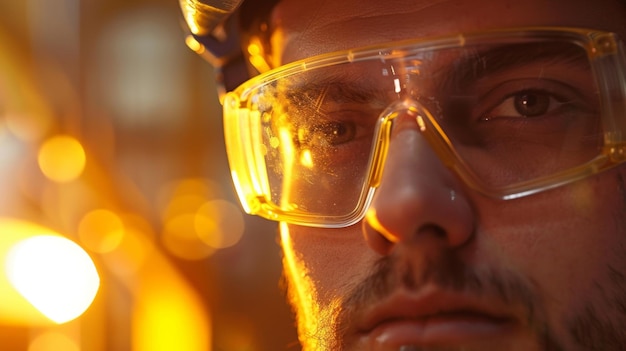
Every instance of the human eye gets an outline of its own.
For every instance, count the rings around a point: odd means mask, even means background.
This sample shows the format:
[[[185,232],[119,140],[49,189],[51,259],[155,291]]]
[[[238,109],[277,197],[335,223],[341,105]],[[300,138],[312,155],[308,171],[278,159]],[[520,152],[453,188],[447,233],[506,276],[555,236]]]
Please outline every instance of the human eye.
[[[537,117],[546,115],[548,113],[552,112],[564,103],[561,99],[557,98],[548,92],[537,90],[526,90],[512,94],[490,111],[489,115],[485,116],[486,120],[501,117]]]
[[[335,121],[326,121],[313,126],[310,131],[315,141],[320,145],[336,146],[350,142],[357,136],[357,127],[355,123],[351,121],[341,121],[337,120]]]
[[[351,110],[333,111],[328,111],[323,114],[318,114],[309,120],[299,126],[298,135],[299,142],[315,148],[346,147],[367,137],[373,132],[373,125],[372,111],[352,109]]]
[[[478,119],[484,121],[493,121],[499,119],[531,119],[568,116],[573,117],[577,114],[585,114],[593,109],[592,98],[587,96],[578,89],[565,83],[548,80],[518,80],[504,83],[493,89],[485,96],[479,104],[480,108],[477,114]]]
[[[384,108],[385,104],[378,96],[365,90],[345,85],[326,86],[322,89],[307,90],[306,94],[301,94],[296,98],[291,100],[291,105],[298,107],[290,109],[290,116],[296,126],[298,144],[304,147],[321,149],[326,148],[351,148],[358,147],[358,143],[372,136],[377,118]]]

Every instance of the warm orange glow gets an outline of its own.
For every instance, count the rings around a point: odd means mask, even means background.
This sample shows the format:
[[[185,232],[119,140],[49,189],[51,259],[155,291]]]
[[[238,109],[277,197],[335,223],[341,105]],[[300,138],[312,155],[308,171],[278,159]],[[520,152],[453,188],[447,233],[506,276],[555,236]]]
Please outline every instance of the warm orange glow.
[[[46,316],[57,323],[64,323],[74,319],[81,315],[91,304],[99,287],[99,277],[91,258],[75,243],[62,237],[53,235],[40,235],[22,240],[16,244],[9,250],[6,260],[6,273],[10,282],[21,295]]]
[[[27,114],[23,112],[10,112],[3,115],[6,122],[6,126],[11,133],[26,141],[33,142],[39,140],[49,129],[52,123],[52,118],[47,114],[42,112],[40,113],[31,113]]]
[[[106,253],[115,249],[120,245],[125,233],[124,225],[119,217],[114,212],[102,209],[89,212],[85,215],[80,222],[78,232],[82,244],[88,249],[94,252],[101,253]]]
[[[377,215],[375,208],[370,208],[366,213],[366,219],[368,224],[372,226],[375,230],[391,242],[397,242],[398,240],[397,236],[388,231],[379,221]]]
[[[82,173],[85,166],[86,158],[84,150],[79,141],[72,137],[62,135],[53,137],[44,142],[39,151],[38,160],[39,166],[44,175],[50,179],[57,182],[66,182],[71,181],[79,177]]]
[[[198,20],[195,18],[202,16],[193,4],[194,3],[189,1],[185,3],[181,2],[181,6],[186,22],[190,29],[192,33],[197,34],[204,34],[203,27],[198,24]]]
[[[125,229],[125,234],[116,249],[103,255],[102,258],[107,263],[107,267],[121,277],[129,277],[134,275],[143,265],[147,257],[154,248],[153,243],[146,238],[144,233],[133,227],[130,227]]]
[[[175,196],[188,195],[190,194],[203,195],[206,197],[213,197],[219,195],[221,186],[213,180],[204,178],[186,178],[174,183],[173,185],[173,192]]]
[[[317,316],[319,316],[316,305],[313,300],[314,299],[315,289],[309,280],[307,280],[308,275],[302,271],[305,267],[296,254],[290,237],[288,225],[281,221],[280,226],[281,243],[284,254],[283,263],[287,274],[292,284],[293,291],[290,294],[290,298],[296,300],[294,301],[301,309],[298,318],[298,329],[301,331],[312,330],[316,330],[318,322]],[[312,346],[312,350],[317,349],[314,345],[307,345]]]
[[[185,38],[185,42],[188,47],[196,53],[201,55],[205,51],[205,47],[194,38],[193,35],[189,35]]]
[[[69,337],[63,334],[54,332],[48,332],[37,336],[31,343],[27,351],[80,351],[80,347],[78,346],[77,342],[73,340]]]
[[[195,219],[195,229],[198,236],[204,243],[213,248],[220,249],[230,247],[238,243],[243,235],[244,229],[244,224],[243,217],[240,210],[233,204],[224,200],[214,200],[206,203],[197,211]]]
[[[255,43],[250,43],[248,47],[248,53],[253,56],[262,54],[261,46],[259,44]]]
[[[215,335],[215,344],[220,345],[220,350],[236,350],[261,351],[258,345],[255,345],[255,331],[256,327],[251,323],[251,319],[248,316],[231,313],[226,324],[221,326],[219,335]]]
[[[79,316],[89,307],[98,289],[99,279],[95,266],[85,251],[73,242],[46,228],[26,222],[9,219],[0,219],[0,297],[0,320],[19,325],[42,325],[67,322]]]
[[[255,37],[251,37],[247,50],[249,54],[249,60],[252,65],[261,73],[265,72],[270,70],[270,66],[264,58],[264,54],[263,47],[259,39]]]
[[[311,151],[307,149],[302,151],[300,157],[300,162],[302,166],[309,168],[313,168],[313,161],[311,153]]]
[[[162,242],[168,251],[178,257],[192,260],[203,259],[214,253],[216,249],[221,249],[232,246],[239,242],[244,232],[244,223],[242,214],[238,207],[227,201],[217,198],[220,194],[219,186],[213,181],[202,179],[194,178],[184,180],[174,183],[164,191],[164,201],[165,205],[162,214],[163,223]]]
[[[156,255],[152,255],[146,265],[146,269],[141,273],[137,293],[137,298],[133,314],[132,326],[133,330],[132,344],[132,351],[170,351],[174,350],[195,351],[210,351],[211,329],[210,321],[201,300],[192,287],[169,266],[163,259]]]
[[[178,257],[191,260],[196,260],[205,258],[214,253],[215,249],[208,246],[200,239],[196,232],[196,214],[184,214],[168,220],[165,224],[164,230],[162,234],[162,242],[166,249],[172,254]]]
[[[292,141],[291,134],[290,130],[286,127],[282,127],[279,129],[280,147],[282,148],[283,168],[283,181],[285,184],[289,184],[293,181],[294,177],[293,171],[294,167],[293,166],[296,161],[296,151]],[[283,201],[282,206],[288,206],[289,204],[288,199],[292,198],[291,197],[291,191],[290,193],[291,186],[285,186],[284,189],[281,200]]]
[[[165,209],[162,216],[165,221],[176,217],[182,214],[187,214],[196,212],[198,208],[202,206],[206,202],[206,198],[198,193],[196,194],[186,194],[177,196],[171,199],[171,200]]]

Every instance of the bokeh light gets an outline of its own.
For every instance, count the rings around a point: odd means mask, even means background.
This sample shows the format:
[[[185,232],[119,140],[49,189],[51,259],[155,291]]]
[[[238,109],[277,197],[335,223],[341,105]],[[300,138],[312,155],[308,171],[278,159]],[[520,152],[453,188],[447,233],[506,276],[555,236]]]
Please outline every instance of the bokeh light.
[[[6,273],[9,281],[21,295],[46,316],[56,323],[64,323],[74,319],[79,316],[89,307],[97,292],[99,285],[99,277],[93,262],[84,250],[71,240],[59,236],[49,235],[40,235],[24,239],[16,244],[9,250],[6,260]]]
[[[193,35],[189,35],[185,38],[185,42],[188,47],[192,50],[198,54],[202,55],[205,51],[205,50],[204,46],[195,39]]]
[[[118,247],[122,241],[125,233],[124,225],[122,221],[116,214],[111,211],[103,209],[99,209],[90,212],[85,215],[80,222],[78,231],[80,240],[84,247],[94,252],[101,253],[106,253],[112,251]]]
[[[195,227],[197,234],[202,241],[209,246],[218,249],[230,247],[238,243],[242,237],[244,230],[244,223],[242,214],[238,207],[228,201],[222,200],[214,200],[207,202],[199,208],[195,217]]]
[[[121,277],[131,277],[135,274],[137,274],[145,262],[147,257],[154,249],[153,243],[148,236],[145,229],[141,228],[133,223],[126,223],[130,220],[125,217],[125,230],[121,241],[114,250],[102,255],[102,259],[106,262],[108,269],[112,271],[117,275]]]
[[[220,188],[216,182],[206,179],[192,178],[194,179],[184,179],[169,185],[164,191],[163,198],[164,207],[162,211],[163,229],[161,239],[164,246],[172,255],[189,260],[197,260],[205,258],[211,255],[217,250],[230,247],[238,243],[242,238],[245,227],[243,216],[239,208],[230,202],[220,198],[221,194]]]
[[[141,284],[137,288],[141,299],[137,300],[133,307],[133,315],[132,326],[133,332],[132,351],[169,351],[173,350],[196,351],[206,351],[211,349],[208,343],[212,338],[212,329],[210,316],[206,314],[202,299],[190,285],[158,255],[151,255],[147,264],[151,268],[143,271],[140,280]]]
[[[28,351],[80,351],[80,347],[78,346],[76,342],[69,337],[61,333],[55,332],[47,332],[41,334],[34,338],[29,346]]]
[[[168,252],[180,258],[191,260],[197,260],[205,258],[214,253],[215,249],[205,244],[198,236],[195,229],[195,221],[196,217],[194,214],[188,213],[169,219],[165,224],[162,235],[162,243]]]
[[[243,217],[249,230],[264,234],[276,232],[273,224],[254,218],[231,213],[235,205],[222,137],[221,108],[213,83],[219,74],[184,44],[205,55],[203,46],[185,35],[177,2],[159,0],[138,3],[118,0],[70,1],[27,0],[3,2],[0,6],[0,103],[0,309],[0,351],[97,351],[222,350],[235,351],[280,350],[296,340],[288,308],[276,284],[280,276],[280,254],[273,235],[252,235],[242,241]],[[14,246],[25,239],[47,233],[74,241],[94,260],[88,264],[71,264],[72,268],[97,266],[100,286],[89,308],[81,316],[60,325],[43,314],[32,302],[36,300],[56,299],[58,308],[72,299],[70,293],[57,293],[62,288],[77,290],[65,282],[45,274],[65,253],[48,244],[44,253],[26,254],[26,247]],[[7,268],[14,271],[13,276],[38,282],[29,288],[40,292],[37,298],[17,290],[14,281],[9,281]],[[19,272],[15,257],[21,256],[39,274]],[[14,259],[9,268],[6,258],[10,250]]]
[[[84,169],[86,161],[86,156],[83,148],[80,142],[71,136],[63,135],[59,135],[46,140],[41,147],[39,151],[38,160],[39,166],[44,175],[50,179],[57,182],[69,182],[79,177]]]
[[[224,328],[220,331],[220,335],[216,335],[216,343],[225,350],[234,351],[259,351],[258,347],[255,346],[254,327],[250,322],[250,320],[247,316],[239,314],[234,314],[229,317],[227,325],[231,327]]]
[[[5,114],[4,115],[7,129],[13,134],[25,141],[38,141],[50,127],[52,123],[51,118],[45,113],[30,114],[15,112],[10,112]]]

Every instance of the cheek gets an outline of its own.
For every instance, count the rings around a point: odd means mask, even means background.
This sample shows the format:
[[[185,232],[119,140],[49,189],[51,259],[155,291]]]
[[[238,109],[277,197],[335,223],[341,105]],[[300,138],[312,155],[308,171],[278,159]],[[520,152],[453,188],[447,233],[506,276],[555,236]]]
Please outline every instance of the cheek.
[[[481,211],[482,225],[477,244],[492,260],[518,271],[533,280],[545,302],[556,301],[564,309],[583,301],[594,286],[602,282],[607,271],[607,265],[624,268],[625,261],[620,252],[626,241],[624,192],[619,172],[614,171],[552,191],[505,203],[500,206],[480,207],[494,209],[490,212]]]
[[[356,284],[364,278],[362,274],[368,271],[371,266],[369,255],[359,229],[358,225],[342,229],[319,229],[285,225],[281,223],[281,243],[285,259],[285,269],[296,289],[308,291],[319,305],[328,305],[330,301],[338,296],[343,296]]]

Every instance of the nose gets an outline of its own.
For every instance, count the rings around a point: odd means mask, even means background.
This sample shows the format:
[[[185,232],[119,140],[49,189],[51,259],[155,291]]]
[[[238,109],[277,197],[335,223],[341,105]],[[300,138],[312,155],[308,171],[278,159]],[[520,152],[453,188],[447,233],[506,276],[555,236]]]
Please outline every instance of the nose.
[[[461,184],[452,171],[445,166],[426,139],[423,130],[430,126],[417,125],[415,112],[405,111],[395,118],[389,146],[380,183],[363,222],[363,232],[367,243],[371,249],[381,255],[389,255],[398,245],[413,245],[424,240],[436,241],[438,245],[444,245],[451,248],[461,246],[468,242],[474,233],[475,217],[471,204]]]

